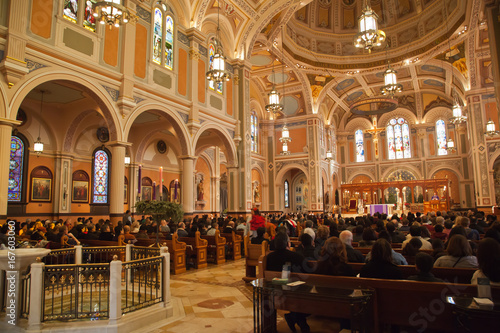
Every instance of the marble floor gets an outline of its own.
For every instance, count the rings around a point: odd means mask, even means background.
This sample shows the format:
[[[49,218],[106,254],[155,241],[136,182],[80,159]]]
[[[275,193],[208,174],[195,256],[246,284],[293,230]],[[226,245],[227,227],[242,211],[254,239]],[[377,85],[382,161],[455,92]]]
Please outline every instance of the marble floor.
[[[142,329],[141,333],[149,332],[154,333],[191,333],[204,332],[208,333],[253,332],[253,315],[252,292],[251,286],[241,281],[245,271],[245,258],[235,261],[229,261],[221,265],[211,265],[207,268],[198,270],[193,268],[185,273],[171,276],[171,290],[174,307],[174,316],[168,320],[156,323]],[[339,332],[339,326],[336,321],[326,318],[311,316],[307,319],[311,327],[311,332]],[[283,312],[278,311],[278,332],[291,332],[283,319]]]

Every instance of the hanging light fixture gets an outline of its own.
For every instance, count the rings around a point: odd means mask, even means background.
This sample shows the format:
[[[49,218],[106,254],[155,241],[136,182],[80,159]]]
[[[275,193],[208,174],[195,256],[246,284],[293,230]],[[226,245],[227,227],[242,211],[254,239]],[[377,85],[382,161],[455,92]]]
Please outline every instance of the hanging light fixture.
[[[486,130],[485,135],[489,136],[490,137],[496,136],[500,134],[500,131],[496,130],[496,127],[494,122],[492,121],[494,120],[489,119],[489,120],[486,124]]]
[[[450,153],[454,153],[456,150],[454,141],[450,138],[447,141],[446,150]]]
[[[388,95],[392,98],[396,92],[397,93],[401,92],[403,88],[402,84],[398,83],[397,82],[397,71],[391,68],[388,60],[388,67],[386,71],[384,73],[384,81],[385,85],[381,88],[381,93],[384,95]]]
[[[329,162],[333,160],[333,154],[329,149],[326,153],[326,157],[325,160]]]
[[[41,140],[41,134],[40,136],[41,130],[41,118],[43,107],[43,99],[45,91],[43,90],[41,90],[41,96],[40,113],[39,130],[38,137],[34,144],[34,150],[36,153],[38,158],[41,153],[42,153],[44,149],[44,145]]]
[[[454,124],[459,124],[464,122],[467,120],[467,116],[463,115],[462,112],[462,106],[461,106],[455,90],[453,88],[454,94],[453,92],[454,98],[454,104],[452,108],[453,117],[451,119],[450,117],[450,122]]]
[[[287,124],[285,124],[282,130],[282,135],[280,139],[279,140],[283,145],[281,155],[289,155],[290,153],[290,151],[288,149],[288,142],[291,142],[292,140],[290,136],[289,135],[289,131],[286,125]]]
[[[214,85],[225,81],[229,81],[230,77],[230,73],[225,68],[225,59],[222,48],[220,34],[220,21],[219,19],[220,5],[218,2],[217,9],[217,27],[215,41],[215,53],[213,57],[212,65],[212,69],[207,72],[206,75],[207,80],[214,82]]]
[[[367,0],[361,15],[358,19],[358,26],[359,30],[358,34],[356,34],[354,42],[354,46],[358,48],[363,48],[371,52],[372,47],[378,47],[385,41],[386,37],[385,33],[381,30],[378,30],[378,15],[371,9],[370,5],[369,0]]]
[[[121,0],[104,0],[106,1],[101,1],[94,4],[94,11],[93,15],[102,25],[107,24],[110,28],[114,25],[116,27],[120,27],[120,25],[128,23],[132,16],[126,7],[121,4]]]
[[[126,155],[124,159],[124,161],[125,165],[129,165],[131,161],[131,160],[130,156]]]
[[[282,111],[283,109],[282,105],[280,103],[280,94],[276,88],[275,81],[274,62],[274,58],[273,56],[272,74],[272,78],[273,84],[271,92],[268,95],[269,100],[269,104],[265,106],[267,112],[273,112],[273,114],[275,114]]]

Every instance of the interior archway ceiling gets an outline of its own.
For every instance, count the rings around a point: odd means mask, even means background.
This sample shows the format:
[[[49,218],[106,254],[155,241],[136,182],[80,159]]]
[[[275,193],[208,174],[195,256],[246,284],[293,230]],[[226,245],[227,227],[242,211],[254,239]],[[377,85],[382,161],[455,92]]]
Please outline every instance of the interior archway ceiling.
[[[313,0],[312,2],[296,11],[287,23],[286,29],[285,48],[286,52],[296,60],[314,67],[325,67],[341,69],[358,68],[366,68],[383,65],[386,60],[385,46],[374,48],[371,53],[355,47],[352,42],[358,30],[358,20],[364,1],[360,0]],[[447,39],[450,34],[464,24],[466,16],[466,1],[447,0],[371,0],[371,7],[379,15],[379,28],[385,32],[387,37],[386,41],[390,46],[391,62],[398,62],[425,52]]]

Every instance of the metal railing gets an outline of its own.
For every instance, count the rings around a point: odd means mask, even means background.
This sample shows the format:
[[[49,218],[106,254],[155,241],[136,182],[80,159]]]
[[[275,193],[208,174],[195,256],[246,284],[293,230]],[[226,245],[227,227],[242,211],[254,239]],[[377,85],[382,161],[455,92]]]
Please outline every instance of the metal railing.
[[[125,256],[126,250],[125,246],[107,246],[103,247],[82,247],[82,262],[89,263],[108,263],[112,261],[114,256],[117,255],[119,260],[125,261]]]
[[[97,316],[106,319],[109,315],[109,291],[110,269],[109,264],[85,264],[83,265],[49,265],[44,267],[43,282],[42,313],[42,321],[53,320],[63,320],[89,318]]]
[[[158,303],[163,301],[162,284],[163,261],[163,257],[154,257],[156,258],[142,259],[127,262],[122,264],[122,275],[124,278],[124,290],[125,294],[123,299],[122,312],[125,313],[129,312]]]
[[[43,262],[47,265],[52,265],[71,264],[75,263],[75,248],[66,248],[64,249],[59,249],[51,250],[51,252],[41,260]]]
[[[149,258],[154,257],[158,257],[160,254],[160,248],[156,247],[150,247],[134,246],[132,247],[131,248],[131,260],[136,260]]]

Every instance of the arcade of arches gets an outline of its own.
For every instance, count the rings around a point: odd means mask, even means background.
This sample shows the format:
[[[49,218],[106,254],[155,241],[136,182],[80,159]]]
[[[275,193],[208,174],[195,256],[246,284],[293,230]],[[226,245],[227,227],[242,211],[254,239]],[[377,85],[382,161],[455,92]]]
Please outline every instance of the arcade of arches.
[[[491,119],[499,128],[498,98],[500,90],[499,51],[500,26],[498,0],[371,1],[390,45],[368,52],[352,46],[363,1],[332,0],[216,1],[121,0],[137,19],[117,28],[93,24],[83,0],[75,0],[70,8],[65,0],[0,0],[0,219],[34,217],[55,219],[70,216],[89,216],[117,219],[140,199],[168,200],[182,203],[186,215],[218,213],[248,214],[255,205],[263,211],[308,212],[331,211],[342,203],[342,184],[381,182],[403,174],[416,180],[449,179],[452,208],[489,208],[500,203],[500,140],[484,136],[486,122]],[[374,117],[352,113],[349,106],[363,99],[380,95],[388,60],[396,71],[404,90],[396,95],[398,108]],[[221,42],[231,79],[219,85],[210,84],[205,77],[210,64],[220,5]],[[283,97],[284,110],[274,115],[265,111],[270,90],[275,84]],[[461,124],[450,123],[454,102],[461,103],[469,120]],[[282,155],[281,133],[286,124],[292,140],[288,145],[289,155]],[[45,146],[38,156],[33,147],[38,139]],[[446,150],[447,139],[455,140],[456,151]],[[333,159],[326,160],[326,151],[333,152]]]

